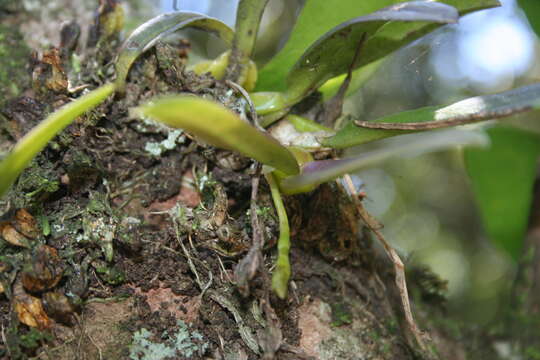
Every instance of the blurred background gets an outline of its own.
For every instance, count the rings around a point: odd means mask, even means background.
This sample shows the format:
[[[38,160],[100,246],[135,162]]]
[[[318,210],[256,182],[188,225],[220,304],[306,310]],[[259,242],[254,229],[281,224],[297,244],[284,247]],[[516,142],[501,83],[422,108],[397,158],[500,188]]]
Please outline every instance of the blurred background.
[[[367,209],[384,224],[384,234],[404,256],[409,264],[426,264],[442,278],[448,280],[448,305],[453,317],[461,317],[464,321],[482,325],[494,320],[504,304],[501,295],[509,290],[516,270],[515,265],[507,255],[491,243],[483,229],[464,165],[461,149],[441,153],[404,158],[397,158],[356,174],[355,180],[367,195],[365,202]],[[363,120],[367,120],[400,111],[428,105],[446,104],[471,96],[502,91],[539,80],[538,42],[523,13],[514,0],[501,0],[502,7],[478,12],[462,18],[458,24],[445,26],[399,51],[387,60],[361,89],[350,97],[345,104],[346,111]],[[128,31],[157,14],[174,10],[196,11],[217,17],[233,27],[237,0],[130,0],[126,2],[128,12],[126,18]],[[284,43],[302,4],[303,0],[271,0],[263,19],[256,55],[257,64],[262,67]],[[213,58],[226,49],[218,40],[199,32],[191,31],[181,35],[191,37],[195,60],[201,57]],[[37,47],[40,41],[55,42],[55,34],[37,35],[40,29],[32,29],[32,22],[27,23],[28,39]],[[85,5],[73,5],[77,16],[92,18]],[[520,126],[534,127],[528,119],[534,115],[521,116],[514,121]],[[23,5],[31,8],[36,1],[24,0]],[[57,2],[51,2],[46,7],[39,8],[41,17],[45,10]],[[84,2],[91,9],[94,2]],[[366,147],[352,150],[363,151]]]

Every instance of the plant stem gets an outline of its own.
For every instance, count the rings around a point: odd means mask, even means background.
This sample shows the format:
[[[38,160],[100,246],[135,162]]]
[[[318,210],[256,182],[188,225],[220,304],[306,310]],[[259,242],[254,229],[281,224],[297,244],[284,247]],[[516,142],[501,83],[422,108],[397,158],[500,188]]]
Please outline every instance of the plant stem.
[[[261,19],[268,0],[241,0],[238,5],[237,16],[235,28],[235,36],[233,42],[229,63],[226,74],[226,79],[233,81],[238,83],[240,78],[247,68],[250,59],[254,49]]]
[[[291,273],[289,258],[290,242],[290,232],[287,214],[278,186],[273,174],[269,172],[266,177],[271,190],[272,197],[277,213],[279,220],[280,235],[278,241],[278,256],[275,269],[272,276],[272,288],[281,299],[287,298],[288,283]]]

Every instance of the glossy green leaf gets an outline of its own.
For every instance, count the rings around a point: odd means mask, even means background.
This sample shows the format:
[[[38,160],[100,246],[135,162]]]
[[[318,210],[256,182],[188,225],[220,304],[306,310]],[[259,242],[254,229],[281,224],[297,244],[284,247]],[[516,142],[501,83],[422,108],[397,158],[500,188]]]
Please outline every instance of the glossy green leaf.
[[[172,127],[183,129],[213,146],[236,151],[290,175],[299,173],[299,167],[294,157],[288,149],[283,146],[276,140],[239,118],[237,114],[217,103],[193,96],[172,96],[152,101],[146,105],[135,109],[135,114],[146,116]]]
[[[366,15],[384,7],[400,3],[398,0],[384,0],[370,1],[348,0],[331,1],[325,0],[308,0],[304,6],[296,24],[285,46],[259,73],[259,78],[257,90],[262,91],[282,91],[286,89],[286,77],[290,70],[305,51],[323,35],[340,24],[353,18]],[[474,11],[499,5],[499,1],[493,0],[444,0],[439,2],[454,6],[461,15]],[[419,29],[419,23],[410,24],[409,32],[414,32]],[[420,30],[426,26],[425,24],[420,24]],[[423,34],[419,33],[415,38]],[[395,29],[401,31],[406,29]],[[388,52],[387,49],[380,49]],[[431,30],[435,27],[431,26]]]
[[[414,153],[424,153],[436,151],[454,146],[485,145],[489,142],[486,135],[480,132],[464,130],[453,129],[420,134],[412,134],[404,136],[403,141],[389,144],[386,144],[383,148],[366,152],[356,157],[333,160],[327,160],[315,161],[305,164],[300,175],[288,177],[282,180],[280,184],[280,188],[284,194],[293,194],[301,192],[305,189],[337,178],[345,174],[355,172],[367,167],[377,164],[392,157]]]
[[[135,29],[122,46],[116,62],[116,86],[119,91],[123,91],[128,73],[134,61],[143,53],[155,45],[156,42],[178,30],[189,27],[203,30],[214,34],[230,45],[233,41],[234,31],[224,23],[218,20],[198,13],[182,12],[173,12],[160,15],[151,19]]]
[[[474,122],[506,117],[519,113],[536,109],[540,109],[540,82],[501,93],[469,98],[444,107],[432,106],[393,114],[374,120],[374,123],[400,124],[405,127],[422,122],[437,122],[441,125],[463,122]],[[424,130],[402,130],[361,128],[350,122],[334,136],[321,140],[322,145],[334,148],[345,148],[385,138]]]
[[[360,55],[353,68],[368,64],[385,56],[417,38],[432,28],[425,23],[456,23],[459,17],[457,10],[450,6],[436,2],[412,1],[391,6],[365,16],[359,17],[339,25],[320,38],[304,53],[291,70],[286,79],[287,84],[286,97],[290,104],[294,104],[318,88],[326,81],[334,77],[347,72],[350,67],[359,46],[361,46]],[[413,22],[416,24],[399,24],[394,22]],[[365,41],[360,42],[365,36]]]
[[[540,2],[537,0],[518,0],[518,4],[524,11],[528,19],[531,26],[538,36],[540,36]]]
[[[483,223],[487,234],[496,245],[504,250],[515,260],[519,259],[525,236],[531,206],[533,185],[537,175],[538,161],[540,154],[540,135],[527,132],[512,127],[502,126],[497,126],[488,131],[491,141],[491,147],[484,149],[468,149],[465,153],[465,160],[475,198],[478,205]]]
[[[87,94],[62,107],[50,115],[21,139],[18,142],[10,153],[0,163],[0,197],[4,194],[14,182],[18,176],[30,162],[51,140],[55,136],[79,116],[103,102],[114,90],[114,85],[107,84],[90,92]]]

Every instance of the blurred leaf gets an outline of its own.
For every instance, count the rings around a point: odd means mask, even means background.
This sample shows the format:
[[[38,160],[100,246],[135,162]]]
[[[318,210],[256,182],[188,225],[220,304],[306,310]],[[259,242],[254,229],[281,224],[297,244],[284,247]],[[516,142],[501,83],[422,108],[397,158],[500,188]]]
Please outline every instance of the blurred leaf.
[[[262,163],[273,167],[289,175],[298,174],[299,170],[297,162],[291,152],[276,140],[241,119],[234,113],[220,104],[193,96],[171,96],[153,101],[146,105],[135,109],[135,113],[150,117],[169,126],[186,130],[206,142],[217,147],[237,151]]]
[[[518,4],[524,11],[526,15],[531,26],[538,36],[540,36],[540,1],[536,0],[518,0]]]
[[[302,56],[296,63],[287,76],[286,98],[290,104],[294,104],[319,87],[327,80],[331,78],[347,72],[358,48],[361,45],[360,57],[356,63],[355,68],[371,63],[387,55],[432,29],[426,22],[447,23],[456,23],[459,17],[457,10],[450,6],[435,2],[412,1],[394,5],[365,16],[359,17],[339,25],[318,39]],[[414,24],[397,24],[392,22],[418,22]],[[359,40],[366,36],[364,42],[360,45]]]
[[[327,160],[315,161],[307,163],[302,167],[302,171],[300,175],[288,177],[282,180],[280,184],[280,188],[284,194],[292,194],[303,192],[303,189],[329,181],[348,173],[352,173],[364,168],[374,165],[395,156],[414,153],[424,153],[436,151],[455,146],[476,145],[485,145],[489,142],[487,138],[483,133],[475,131],[454,129],[450,130],[435,131],[423,134],[417,134],[407,135],[411,138],[398,143],[389,144],[380,149],[369,151],[355,157],[335,160]]]
[[[49,142],[53,137],[74,121],[77,117],[90,110],[104,101],[114,90],[114,85],[110,84],[106,84],[96,89],[68,104],[51,114],[47,118],[34,128],[20,140],[18,142],[8,156],[0,162],[0,197],[5,193],[18,176],[28,164]]]
[[[190,27],[200,29],[214,34],[230,45],[233,41],[234,33],[232,29],[222,22],[216,19],[208,17],[202,14],[186,12],[172,12],[157,16],[146,22],[135,29],[122,46],[116,62],[116,74],[117,72],[116,85],[118,90],[123,91],[126,79],[130,68],[134,61],[143,53],[152,47],[157,41],[174,32],[183,28]]]
[[[540,109],[540,82],[501,93],[469,98],[444,107],[431,106],[393,114],[374,120],[373,123],[399,124],[403,126],[424,122],[437,122],[437,126],[457,122],[475,122],[510,116],[514,114],[532,110]],[[322,145],[334,148],[345,148],[389,137],[413,132],[424,131],[430,129],[418,130],[370,129],[356,126],[353,122],[350,122],[334,136],[321,140]]]
[[[484,149],[470,149],[465,152],[466,166],[470,176],[472,188],[479,208],[485,229],[488,235],[495,244],[506,251],[515,261],[519,259],[526,231],[532,198],[533,185],[537,174],[538,158],[540,154],[540,135],[526,132],[512,127],[502,126],[497,126],[488,131],[491,141],[491,147]]]
[[[318,39],[334,27],[353,18],[366,15],[384,7],[400,3],[396,0],[362,0],[341,0],[337,1],[319,0],[308,0],[304,6],[285,46],[259,73],[258,91],[283,91],[286,87],[286,77],[292,67],[306,50]],[[495,0],[445,0],[440,2],[450,5],[458,9],[460,15],[482,9],[499,6],[499,2]],[[413,32],[426,26],[426,24],[409,24],[409,31]],[[421,36],[419,32],[414,38]],[[435,26],[431,25],[430,30]]]

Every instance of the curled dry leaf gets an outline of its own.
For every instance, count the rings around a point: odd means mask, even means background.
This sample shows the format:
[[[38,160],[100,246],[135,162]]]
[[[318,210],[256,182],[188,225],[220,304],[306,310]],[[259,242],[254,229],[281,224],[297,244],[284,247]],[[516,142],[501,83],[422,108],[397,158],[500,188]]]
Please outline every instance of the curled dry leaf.
[[[40,299],[30,295],[25,292],[21,282],[19,280],[14,287],[12,305],[14,310],[18,317],[19,321],[28,326],[40,329],[45,329],[51,327],[51,321],[44,310]]]
[[[33,239],[37,238],[39,234],[39,228],[35,219],[27,210],[23,209],[18,209],[15,215],[15,220],[13,224],[17,231],[18,231],[28,238]]]
[[[31,292],[41,292],[45,290],[50,289],[57,285],[62,277],[64,268],[62,262],[57,253],[56,249],[45,245],[43,245],[37,248],[32,258],[31,263],[26,265],[21,275],[23,287]]]
[[[29,243],[27,238],[22,234],[15,229],[15,227],[8,222],[0,223],[0,234],[3,239],[12,245],[21,247],[30,248]]]
[[[16,211],[14,218],[8,221],[0,222],[0,234],[3,239],[13,245],[23,247],[29,248],[29,240],[37,238],[39,234],[39,229],[36,221],[32,215],[25,209],[20,209]]]

